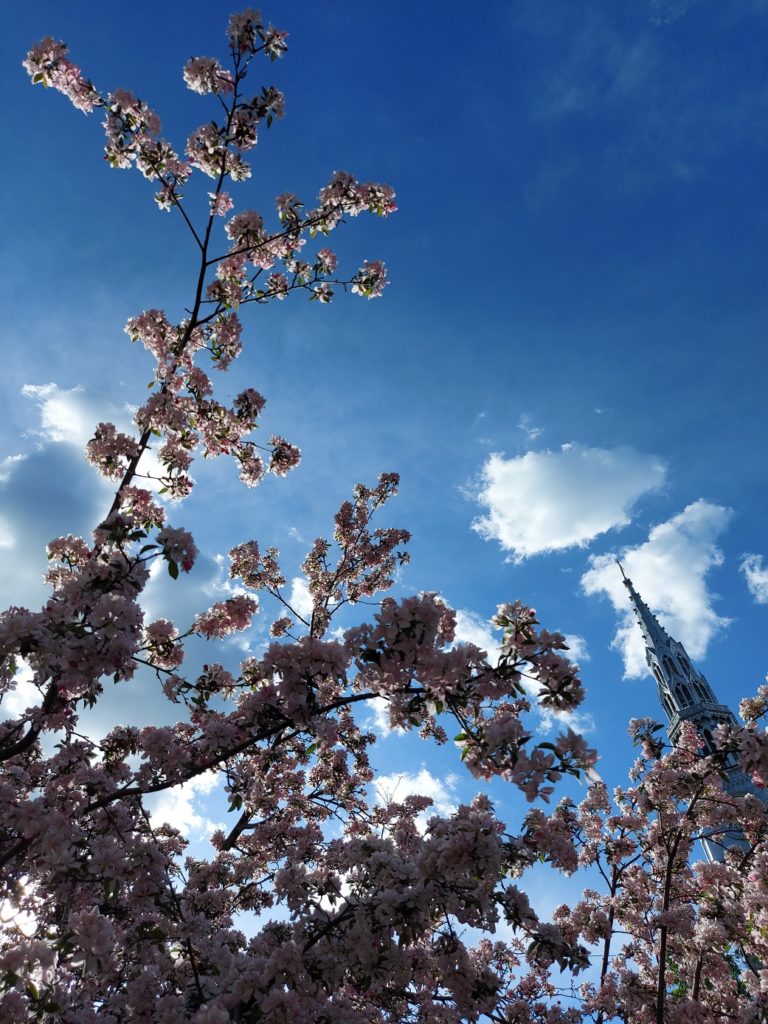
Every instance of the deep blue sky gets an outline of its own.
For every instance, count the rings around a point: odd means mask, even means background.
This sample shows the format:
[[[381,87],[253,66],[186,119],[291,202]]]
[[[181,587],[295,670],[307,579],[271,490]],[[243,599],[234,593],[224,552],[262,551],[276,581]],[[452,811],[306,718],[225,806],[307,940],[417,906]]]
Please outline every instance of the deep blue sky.
[[[762,679],[768,579],[752,559],[752,593],[741,567],[744,555],[766,555],[765,386],[768,86],[765,57],[768,2],[703,0],[488,0],[470,9],[462,3],[317,4],[299,0],[264,12],[290,34],[286,60],[256,70],[287,93],[287,118],[261,137],[250,182],[232,191],[239,206],[270,210],[275,194],[290,190],[310,200],[338,167],[395,186],[400,211],[388,221],[360,217],[335,234],[332,245],[352,270],[364,258],[384,258],[393,284],[375,303],[344,296],[328,309],[293,300],[246,316],[249,345],[221,394],[253,384],[268,398],[268,427],[299,443],[305,459],[298,473],[248,494],[225,464],[199,468],[199,495],[171,519],[194,528],[207,557],[197,584],[213,587],[214,557],[250,535],[284,550],[290,574],[356,480],[373,481],[382,469],[402,473],[402,492],[386,519],[413,531],[413,561],[397,590],[437,589],[479,629],[499,602],[520,597],[537,606],[546,625],[583,638],[592,741],[604,752],[603,774],[619,783],[632,756],[624,728],[629,715],[660,714],[649,678],[621,678],[639,668],[631,630],[610,647],[625,610],[615,567],[589,559],[621,552],[640,590],[705,671],[718,694],[733,705]],[[121,333],[125,319],[145,308],[160,307],[177,319],[189,298],[193,252],[180,221],[155,209],[150,186],[134,172],[111,172],[102,159],[98,116],[85,118],[58,95],[30,87],[20,64],[28,47],[46,33],[64,39],[97,87],[129,87],[161,113],[165,132],[180,148],[190,130],[213,114],[206,100],[184,90],[180,68],[191,55],[223,55],[227,5],[194,2],[139,6],[128,19],[116,5],[40,0],[6,14],[0,64],[6,98],[2,268],[5,291],[2,456],[26,455],[5,467],[0,500],[5,603],[40,600],[41,544],[57,533],[89,530],[106,501],[76,445],[96,421],[142,401],[150,363]],[[452,760],[390,736],[381,761],[444,774]],[[167,594],[167,611],[196,607],[194,590]],[[58,432],[40,421],[46,412],[67,425]],[[454,793],[465,799],[473,785],[461,779]],[[56,388],[23,396],[24,384]]]

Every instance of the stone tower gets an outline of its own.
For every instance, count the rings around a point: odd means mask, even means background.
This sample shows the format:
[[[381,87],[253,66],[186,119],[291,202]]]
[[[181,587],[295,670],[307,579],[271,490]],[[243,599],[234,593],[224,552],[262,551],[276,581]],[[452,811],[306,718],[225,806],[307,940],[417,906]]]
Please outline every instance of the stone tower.
[[[670,637],[635,589],[620,563],[618,564],[644,639],[647,664],[655,677],[659,699],[668,720],[666,730],[671,742],[675,743],[684,721],[691,721],[695,726],[707,750],[711,752],[714,748],[713,732],[720,725],[738,725],[736,717],[729,707],[719,702],[706,678],[692,663],[682,643]],[[738,796],[751,793],[766,801],[766,792],[757,789],[746,774],[734,763],[728,770],[723,784],[727,791]],[[718,837],[717,842],[703,838],[702,844],[708,860],[722,860],[724,846],[741,845],[744,841],[741,833],[735,831]]]

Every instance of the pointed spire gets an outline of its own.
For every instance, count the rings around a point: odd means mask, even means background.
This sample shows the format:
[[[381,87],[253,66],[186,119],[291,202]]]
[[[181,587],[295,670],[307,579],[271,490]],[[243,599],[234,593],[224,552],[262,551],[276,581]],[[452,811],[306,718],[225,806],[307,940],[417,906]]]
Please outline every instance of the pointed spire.
[[[644,637],[646,648],[653,650],[660,641],[668,643],[669,637],[665,630],[635,589],[631,580],[626,574],[623,566],[617,557],[615,560],[622,574],[622,581],[629,592],[633,607]]]

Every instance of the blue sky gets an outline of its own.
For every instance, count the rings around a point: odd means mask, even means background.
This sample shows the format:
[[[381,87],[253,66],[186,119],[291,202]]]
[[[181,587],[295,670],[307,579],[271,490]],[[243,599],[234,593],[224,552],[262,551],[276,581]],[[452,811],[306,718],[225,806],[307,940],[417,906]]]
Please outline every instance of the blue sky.
[[[362,217],[337,232],[331,243],[351,271],[365,258],[386,260],[392,284],[377,302],[341,297],[328,308],[298,300],[250,312],[245,354],[221,385],[222,396],[255,385],[268,399],[266,426],[301,446],[301,469],[247,493],[228,464],[196,464],[197,495],[169,518],[193,530],[204,553],[196,574],[183,584],[157,583],[147,599],[154,610],[180,619],[203,607],[221,585],[218,556],[248,537],[280,547],[290,575],[356,481],[398,470],[403,488],[384,520],[413,532],[412,557],[396,591],[438,590],[460,610],[463,635],[481,638],[498,603],[520,597],[538,608],[543,624],[580,638],[590,739],[604,755],[599,771],[615,785],[633,759],[625,724],[630,715],[660,715],[612,556],[620,553],[642,594],[732,707],[763,679],[768,586],[766,529],[765,284],[768,75],[764,59],[768,2],[705,0],[487,0],[470,11],[462,3],[318,4],[297,0],[264,11],[290,37],[286,60],[258,71],[287,94],[287,117],[262,136],[251,181],[233,191],[238,206],[270,210],[275,194],[289,190],[311,200],[336,168],[395,186],[400,211],[387,221]],[[105,166],[99,120],[78,113],[60,96],[30,86],[20,64],[28,47],[47,33],[62,39],[99,88],[129,87],[159,112],[167,135],[178,144],[212,112],[182,85],[181,66],[191,55],[223,55],[227,6],[197,2],[144,6],[130,19],[113,5],[39,0],[7,15],[1,45],[6,144],[0,205],[4,226],[3,410],[0,431],[0,595],[6,604],[40,602],[44,543],[61,532],[87,532],[108,507],[107,492],[79,454],[95,423],[143,401],[150,362],[121,332],[127,317],[157,306],[179,319],[190,295],[193,252],[180,220],[157,211],[143,178]],[[474,790],[452,754],[391,735],[381,743],[381,770],[426,771],[444,807]],[[254,652],[264,640],[268,616],[247,637]],[[512,818],[522,805],[511,793],[496,791]],[[129,693],[114,698],[120,714],[131,715],[135,702]]]

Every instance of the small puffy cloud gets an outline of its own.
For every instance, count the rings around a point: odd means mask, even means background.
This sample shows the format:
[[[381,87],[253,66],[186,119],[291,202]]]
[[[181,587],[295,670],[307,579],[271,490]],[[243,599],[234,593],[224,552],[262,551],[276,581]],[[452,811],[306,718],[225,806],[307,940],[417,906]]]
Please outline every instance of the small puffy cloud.
[[[407,796],[422,796],[430,798],[433,802],[433,806],[417,818],[422,831],[428,818],[436,813],[443,816],[452,815],[456,810],[456,788],[459,778],[451,772],[442,779],[434,776],[423,766],[417,774],[404,772],[378,776],[374,783],[375,801],[382,805],[392,802],[402,803]]]
[[[219,826],[203,815],[199,806],[200,798],[209,795],[217,786],[220,780],[216,772],[208,772],[184,783],[152,796],[147,801],[153,825],[166,824],[178,830],[184,836],[206,837]]]
[[[473,522],[473,528],[486,540],[497,540],[513,561],[519,562],[532,555],[586,545],[600,534],[629,524],[632,507],[643,494],[657,489],[664,483],[666,468],[661,460],[626,446],[608,450],[568,444],[555,451],[530,451],[521,457],[506,458],[497,452],[491,455],[482,468],[476,499],[488,512]]]
[[[40,691],[32,682],[33,672],[25,662],[21,661],[18,666],[15,676],[13,688],[6,691],[3,695],[3,699],[0,705],[0,720],[15,718],[21,716],[30,708],[38,707],[41,703],[42,699]]]
[[[291,587],[288,599],[288,603],[294,611],[304,619],[308,621],[311,617],[314,605],[306,579],[303,577],[294,577],[291,581]]]
[[[760,604],[768,604],[768,568],[764,563],[763,556],[756,554],[748,554],[743,557],[740,567],[745,577],[748,588],[755,601]]]
[[[721,564],[723,557],[715,542],[729,522],[733,513],[730,509],[699,499],[674,517],[652,528],[645,543],[622,551],[620,560],[638,592],[672,637],[681,641],[693,659],[703,657],[714,635],[728,625],[730,620],[717,614],[713,606],[713,597],[706,585],[706,576],[710,569]],[[586,594],[606,594],[619,615],[619,623],[612,646],[622,653],[626,678],[647,675],[644,644],[613,554],[590,557],[590,569],[582,576],[581,585]]]
[[[595,732],[596,726],[592,714],[585,711],[558,711],[547,708],[539,708],[539,729],[543,734],[548,734],[555,730],[559,733],[567,728],[580,735],[589,734]]]
[[[390,722],[389,703],[384,697],[374,697],[367,703],[369,714],[364,721],[365,727],[372,730],[381,738],[385,739],[392,734],[405,734],[407,730],[399,726],[392,726]]]
[[[565,641],[568,646],[568,650],[564,654],[569,660],[578,664],[582,664],[590,660],[590,656],[585,638],[576,634],[564,634]]]
[[[486,652],[491,663],[495,663],[500,651],[501,633],[492,631],[489,622],[474,612],[468,610],[458,609],[456,613],[456,619],[455,642],[461,644],[472,644]]]

